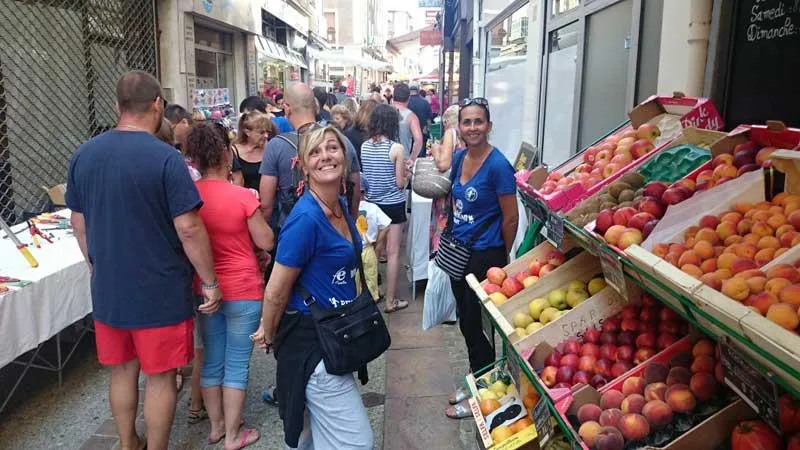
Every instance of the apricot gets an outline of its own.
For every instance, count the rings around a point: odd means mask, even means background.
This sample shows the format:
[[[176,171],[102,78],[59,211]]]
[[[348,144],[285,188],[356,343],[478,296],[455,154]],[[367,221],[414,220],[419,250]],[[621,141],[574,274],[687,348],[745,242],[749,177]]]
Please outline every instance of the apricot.
[[[775,236],[781,238],[779,237],[786,233],[796,231],[794,227],[790,224],[787,223],[780,226],[776,228],[775,232]]]
[[[624,399],[621,405],[621,410],[623,414],[636,413],[640,413],[647,401],[645,399],[643,395],[637,394],[631,394]]]
[[[773,260],[778,249],[772,248],[763,248],[758,251],[754,257],[754,261],[759,267],[764,265],[768,263]]]
[[[623,383],[622,389],[622,393],[626,396],[633,394],[643,394],[646,385],[645,380],[641,377],[633,376],[626,379]]]
[[[642,409],[642,414],[649,422],[652,428],[657,429],[665,427],[672,421],[673,415],[672,410],[668,404],[661,400],[654,399],[648,402]]]
[[[782,207],[777,205],[773,205],[767,210],[773,215],[777,215],[775,214],[783,215],[783,209]]]
[[[601,397],[600,401],[600,405],[601,409],[606,410],[614,408],[619,408],[625,396],[618,390],[612,389],[605,392]]]
[[[709,228],[701,228],[695,236],[695,241],[704,240],[710,242],[713,246],[720,242],[720,238],[717,234],[716,231]]]
[[[739,278],[748,279],[754,277],[766,277],[765,273],[759,269],[750,269],[737,273],[735,276]]]
[[[746,281],[740,278],[735,278],[735,277],[722,281],[722,293],[733,299],[742,302],[750,295],[750,288]]]
[[[652,251],[653,254],[663,259],[669,251],[669,245],[664,243],[654,244]]]
[[[765,291],[773,294],[774,295],[778,296],[783,288],[792,284],[788,279],[782,278],[769,278],[765,285]]]
[[[776,249],[781,248],[781,244],[778,238],[771,236],[763,236],[759,241],[757,245],[759,249],[771,248]]]
[[[650,425],[647,419],[643,415],[636,413],[624,414],[618,423],[618,430],[622,433],[626,440],[638,440],[643,439],[649,435],[650,431]]]
[[[765,277],[759,276],[755,276],[746,279],[747,284],[750,288],[751,295],[754,294],[758,294],[764,292],[765,287],[767,280]]]
[[[743,242],[748,243],[755,246],[758,242],[761,236],[752,232],[747,234],[743,236]]]
[[[786,247],[782,247],[782,248],[775,250],[775,252],[773,258],[774,259],[779,257],[783,254],[789,250],[790,249]]]
[[[737,230],[736,223],[725,221],[727,222],[722,222],[716,227],[715,231],[719,238],[724,241],[727,238],[733,235],[737,235]]]
[[[792,224],[795,229],[800,230],[800,211],[799,213],[797,209],[793,209],[791,213],[787,213],[788,218],[788,222]],[[800,201],[797,202],[798,208],[800,208]]]
[[[734,205],[734,211],[738,212],[741,214],[745,214],[752,209],[753,209],[753,205],[749,203],[739,203]]]
[[[693,264],[685,264],[680,267],[680,270],[697,279],[699,279],[705,272],[699,267]]]
[[[732,253],[724,253],[717,258],[716,262],[718,269],[726,269],[730,270],[733,266],[733,262],[739,258],[736,254]]]
[[[730,164],[720,164],[713,170],[712,180],[717,181],[724,178],[736,178],[738,174],[738,169],[734,165]]]
[[[693,238],[687,238],[685,241],[685,245],[689,248],[691,249],[696,243],[696,237],[691,237]]]
[[[716,259],[712,257],[703,261],[700,266],[700,270],[701,270],[703,274],[707,274],[712,273],[717,270]]]
[[[751,229],[753,224],[753,221],[749,219],[743,219],[736,224],[737,233],[742,236],[745,235],[750,232]]]
[[[781,302],[792,305],[796,306],[800,306],[800,284],[793,284],[785,287],[780,291],[779,298]]]
[[[714,249],[714,257],[718,257],[720,255],[725,252],[726,247],[722,246],[715,246]]]
[[[674,253],[681,254],[688,249],[682,244],[676,243],[672,243],[670,244],[669,245],[669,252]]]
[[[772,215],[767,219],[766,223],[775,230],[784,225],[788,223],[788,219],[780,212]]]
[[[712,215],[706,215],[701,218],[698,225],[702,228],[709,228],[713,229],[717,227],[720,222],[720,218]]]
[[[580,423],[584,423],[590,421],[598,421],[602,412],[601,408],[597,404],[588,403],[583,405],[579,408],[577,413],[577,417]]]
[[[756,221],[753,225],[751,229],[751,233],[758,235],[759,237],[768,236],[774,236],[774,229],[767,224],[766,222],[762,221]]]
[[[739,257],[734,260],[731,269],[734,275],[746,271],[754,269],[758,267],[753,260],[747,257]]]
[[[680,413],[689,413],[696,407],[696,399],[686,384],[677,384],[672,386],[667,390],[666,397],[666,402],[672,410],[672,411]]]
[[[707,401],[716,396],[719,384],[711,373],[704,372],[702,373],[697,373],[692,376],[689,386],[691,393],[698,399],[702,401]]]
[[[778,303],[778,299],[775,295],[768,292],[761,292],[757,294],[752,296],[748,306],[754,308],[757,312],[763,316],[765,316],[771,306]]]
[[[787,304],[778,303],[770,306],[766,316],[767,319],[788,330],[795,330],[800,323],[795,306]]]
[[[714,248],[710,242],[700,240],[696,242],[693,248],[694,254],[702,260],[710,258],[714,256]]]
[[[720,268],[719,268],[713,273],[722,281],[729,279],[732,277],[732,273],[730,269]],[[719,266],[719,262],[718,260],[718,264]]]
[[[767,272],[767,278],[771,279],[776,278],[783,278],[787,280],[792,283],[797,283],[800,279],[800,272],[791,265],[783,263],[782,264],[778,264],[770,268]]]
[[[703,283],[711,288],[719,291],[722,286],[722,281],[716,273],[705,273],[698,279]]]
[[[649,401],[654,400],[664,400],[666,391],[668,388],[667,384],[663,382],[655,382],[657,383],[652,383],[646,386],[644,393],[645,399]]]
[[[758,250],[757,246],[752,244],[742,242],[744,243],[735,244],[734,251],[737,256],[751,260],[754,258]]]
[[[684,240],[695,237],[697,233],[700,229],[700,227],[696,226],[690,226],[685,230],[684,235]]]
[[[723,242],[725,246],[731,246],[744,241],[744,240],[743,236],[737,235],[732,235],[725,238]]]
[[[720,222],[729,222],[734,224],[734,226],[743,219],[743,214],[739,212],[735,211],[729,211],[720,216]]]
[[[787,192],[781,192],[774,196],[771,201],[774,204],[781,206],[785,205],[786,199],[789,195]]]
[[[793,242],[800,237],[800,232],[794,231],[787,231],[779,236],[779,240],[781,244],[781,246],[785,248],[789,248],[793,246]]]
[[[680,257],[678,261],[678,266],[683,266],[687,264],[691,264],[696,266],[700,265],[703,259],[696,254],[694,250],[686,250]]]
[[[663,259],[667,261],[669,263],[674,266],[678,266],[678,261],[681,255],[682,254],[672,252],[668,252]]]

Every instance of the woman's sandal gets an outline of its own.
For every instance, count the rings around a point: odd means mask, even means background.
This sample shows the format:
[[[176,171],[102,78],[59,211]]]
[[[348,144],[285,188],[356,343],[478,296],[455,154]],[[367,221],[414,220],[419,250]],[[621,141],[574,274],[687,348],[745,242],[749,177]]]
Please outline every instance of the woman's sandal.
[[[404,300],[396,299],[390,303],[387,302],[386,308],[383,311],[388,314],[407,308],[409,305],[408,301]]]
[[[198,410],[188,409],[187,418],[189,424],[196,424],[201,422],[204,420],[208,419],[208,415],[206,410],[203,406]]]
[[[445,415],[450,418],[455,419],[461,419],[473,416],[472,415],[471,409],[465,405],[466,401],[461,402],[456,404],[448,407],[445,410]]]
[[[469,398],[470,394],[465,388],[461,387],[449,396],[448,400],[451,405],[457,404]]]
[[[223,450],[239,450],[255,443],[260,439],[260,435],[257,429],[251,428],[247,428],[241,427],[240,432],[240,438],[234,447],[229,447],[225,446]]]

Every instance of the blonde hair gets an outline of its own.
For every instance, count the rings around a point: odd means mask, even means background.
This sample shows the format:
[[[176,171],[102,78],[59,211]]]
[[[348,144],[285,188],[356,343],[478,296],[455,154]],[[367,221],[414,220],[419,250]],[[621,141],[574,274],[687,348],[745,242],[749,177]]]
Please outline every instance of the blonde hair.
[[[338,114],[342,116],[345,120],[348,126],[353,123],[353,117],[349,109],[345,106],[341,104],[336,104],[338,105],[334,105],[330,112],[332,116]]]
[[[305,169],[305,163],[312,149],[316,148],[324,143],[325,139],[325,134],[329,132],[333,133],[338,141],[343,153],[343,162],[345,169],[343,176],[346,177],[350,174],[350,159],[347,154],[347,149],[345,145],[345,138],[335,125],[330,124],[324,127],[314,129],[300,135],[298,150],[298,163],[302,169]]]
[[[255,112],[244,113],[240,118],[238,126],[238,134],[236,140],[236,144],[243,144],[247,142],[247,135],[243,132],[263,129],[267,131],[268,139],[273,137],[276,134],[274,126],[269,116],[256,110]]]
[[[443,115],[445,129],[452,128],[458,124],[458,119],[459,105],[452,105],[446,109]]]

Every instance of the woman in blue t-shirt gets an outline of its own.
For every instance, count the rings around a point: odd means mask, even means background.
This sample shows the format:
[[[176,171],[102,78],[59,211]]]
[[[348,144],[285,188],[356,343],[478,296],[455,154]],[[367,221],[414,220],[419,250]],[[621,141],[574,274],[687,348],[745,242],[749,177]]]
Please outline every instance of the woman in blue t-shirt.
[[[475,274],[479,279],[483,279],[489,267],[505,267],[517,230],[518,216],[514,170],[501,151],[488,142],[488,136],[492,128],[487,99],[464,99],[460,107],[458,117],[459,134],[466,145],[466,149],[457,151],[453,156],[451,169],[453,180],[451,196],[453,215],[453,235],[458,241],[467,242],[474,238],[471,257],[466,272]],[[493,362],[495,358],[494,348],[482,331],[482,313],[479,300],[464,279],[451,279],[451,285],[457,304],[460,329],[466,343],[471,370],[475,372]],[[471,415],[468,405],[464,403],[466,396],[464,392],[456,392],[450,399],[452,406],[445,411],[449,417],[460,418]]]
[[[274,343],[277,366],[277,401],[284,424],[285,443],[292,448],[373,449],[373,435],[366,411],[352,375],[338,376],[329,374],[325,367],[319,342],[309,310],[304,301],[310,295],[320,307],[335,308],[356,300],[356,258],[360,257],[361,242],[353,220],[348,213],[345,199],[339,195],[349,159],[345,157],[345,139],[333,125],[302,133],[299,148],[298,161],[305,175],[305,190],[287,218],[279,235],[274,267],[265,290],[261,326],[252,338],[269,353]],[[308,410],[310,433],[304,431],[304,412]],[[306,295],[301,294],[301,287],[308,291]]]

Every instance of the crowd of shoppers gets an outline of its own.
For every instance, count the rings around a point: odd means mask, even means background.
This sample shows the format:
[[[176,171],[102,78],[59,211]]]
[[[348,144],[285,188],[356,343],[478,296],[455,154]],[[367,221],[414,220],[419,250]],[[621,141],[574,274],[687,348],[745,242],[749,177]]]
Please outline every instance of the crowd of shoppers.
[[[242,101],[234,138],[222,122],[201,120],[179,105],[165,105],[159,81],[142,71],[123,74],[117,85],[118,127],[83,144],[70,161],[67,200],[79,246],[90,268],[98,360],[110,368],[109,398],[122,449],[141,449],[146,441],[135,434],[139,372],[146,374],[144,409],[148,449],[167,449],[177,393],[183,383],[181,368],[193,362],[189,423],[209,422],[208,443],[224,442],[225,450],[245,448],[261,438],[258,430],[244,425],[243,415],[251,355],[256,345],[277,358],[276,385],[265,390],[264,398],[279,407],[288,448],[369,449],[373,444],[372,430],[353,375],[329,373],[309,304],[325,309],[345,308],[366,288],[388,314],[409,306],[397,289],[401,266],[400,249],[408,209],[407,196],[411,164],[423,154],[426,127],[439,110],[404,83],[357,104],[346,84],[334,95],[298,82],[264,99],[255,95]],[[449,212],[446,230],[460,240],[474,242],[468,271],[482,274],[489,266],[505,264],[518,225],[512,167],[488,140],[491,129],[489,106],[485,99],[473,99],[446,110],[444,140],[431,148],[438,170],[451,173],[452,194],[436,208],[440,215]],[[479,301],[461,278],[450,280],[473,371],[494,361],[494,351],[481,330]],[[463,392],[455,392],[446,415],[464,418]],[[378,264],[386,259],[385,293],[379,289]],[[359,287],[358,267],[367,284]]]

